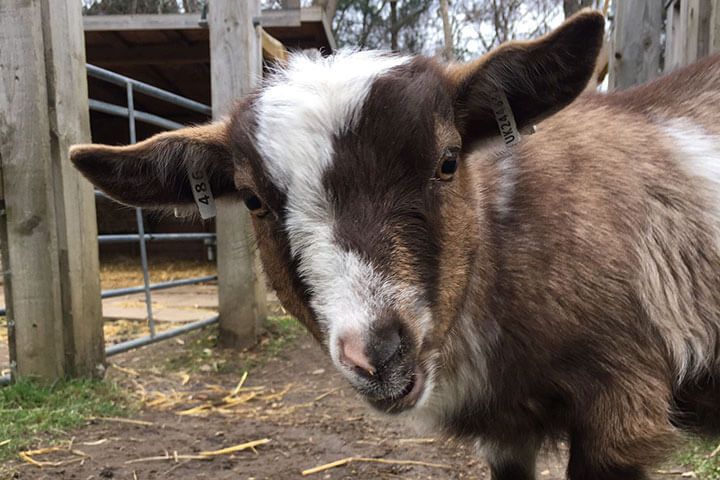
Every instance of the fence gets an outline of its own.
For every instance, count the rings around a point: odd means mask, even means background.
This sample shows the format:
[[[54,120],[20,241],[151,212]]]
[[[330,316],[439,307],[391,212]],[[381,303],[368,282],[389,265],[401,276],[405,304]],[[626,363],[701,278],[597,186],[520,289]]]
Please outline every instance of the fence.
[[[218,321],[218,316],[195,322],[164,332],[160,335],[156,334],[152,306],[152,291],[207,282],[217,280],[217,276],[206,276],[154,284],[150,284],[147,255],[147,241],[215,241],[215,234],[201,233],[161,234],[146,234],[142,209],[135,208],[138,234],[122,235],[98,235],[99,244],[138,242],[140,249],[141,264],[143,275],[143,286],[102,291],[102,299],[144,292],[146,305],[149,330],[148,336],[116,344],[106,348],[106,355],[109,356],[207,326]],[[87,65],[88,76],[125,88],[127,93],[127,108],[91,99],[89,103],[90,110],[127,118],[130,137],[130,143],[136,143],[136,121],[141,121],[167,129],[177,129],[185,126],[165,118],[145,112],[134,110],[134,93],[138,92],[210,117],[212,113],[211,107],[144,83],[92,65]],[[95,194],[102,197],[101,191]]]
[[[147,336],[107,346],[105,350],[106,356],[110,356],[176,336],[217,323],[220,319],[217,315],[158,333],[156,332],[152,303],[152,291],[216,281],[217,275],[204,276],[151,284],[148,265],[147,242],[154,241],[194,241],[215,242],[217,236],[213,233],[177,233],[159,234],[145,233],[143,210],[136,207],[135,211],[137,234],[120,234],[98,235],[99,244],[138,242],[143,280],[143,286],[105,290],[100,294],[103,299],[144,292],[149,332]],[[127,107],[91,99],[89,101],[90,110],[127,118],[129,131],[130,143],[136,143],[136,122],[140,121],[167,129],[179,129],[184,125],[156,115],[136,110],[134,106],[134,96],[137,92],[211,117],[211,107],[144,83],[92,65],[87,65],[88,76],[125,88],[127,95]],[[8,375],[0,377],[0,385],[9,384],[11,379]],[[104,197],[103,192],[95,191],[96,197]],[[0,315],[6,315],[6,310],[3,306],[0,310]]]

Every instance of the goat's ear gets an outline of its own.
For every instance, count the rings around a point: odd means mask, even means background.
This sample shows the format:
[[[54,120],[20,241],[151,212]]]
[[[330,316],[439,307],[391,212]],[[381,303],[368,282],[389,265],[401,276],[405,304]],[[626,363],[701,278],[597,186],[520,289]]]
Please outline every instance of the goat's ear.
[[[498,102],[498,92],[503,92],[506,96],[519,128],[527,127],[555,113],[573,101],[585,88],[593,73],[604,37],[604,19],[601,13],[587,10],[573,16],[553,32],[534,41],[512,42],[505,44],[474,62],[462,65],[450,65],[447,70],[454,90],[456,124],[464,139],[472,141],[499,135],[498,128],[492,108]]]
[[[218,122],[202,126],[185,128],[176,131],[161,133],[137,144],[120,147],[94,144],[72,146],[70,153],[71,161],[86,177],[102,191],[119,202],[134,206],[153,207],[167,207],[188,205],[194,201],[189,178],[190,172],[204,172],[207,176],[213,195],[218,196],[235,191],[233,176],[234,172],[229,142],[228,126],[226,122]]]

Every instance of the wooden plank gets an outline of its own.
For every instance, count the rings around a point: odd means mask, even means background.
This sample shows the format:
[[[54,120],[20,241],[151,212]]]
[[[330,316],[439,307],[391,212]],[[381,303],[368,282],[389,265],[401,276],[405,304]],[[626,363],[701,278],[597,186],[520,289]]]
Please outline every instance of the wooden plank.
[[[262,46],[263,56],[271,60],[283,62],[287,59],[288,53],[283,44],[268,33],[263,29],[261,29],[262,35]]]
[[[337,49],[337,45],[332,29],[332,17],[328,15],[326,11],[323,8],[320,12],[321,17],[320,22],[323,30],[328,41],[329,46],[332,51],[334,51]]]
[[[686,49],[687,39],[684,26],[684,19],[687,14],[683,15],[683,9],[686,9],[687,3],[680,0],[672,0],[666,9],[667,25],[667,33],[664,71],[669,72],[683,65],[684,53]]]
[[[201,18],[199,14],[139,14],[137,15],[96,15],[83,17],[84,30],[87,32],[92,31],[112,31],[135,30],[160,30],[167,29],[172,30],[201,29]]]
[[[688,5],[682,10],[685,15],[683,19],[685,26],[685,32],[687,40],[686,47],[683,60],[681,65],[687,65],[696,61],[699,57],[699,53],[701,46],[700,37],[701,33],[700,28],[700,13],[702,0],[681,0]]]
[[[230,347],[241,348],[254,344],[259,325],[265,314],[265,304],[264,283],[260,280],[252,244],[252,230],[250,216],[240,202],[220,199],[218,203],[216,222],[219,288],[220,331],[218,338],[219,344]],[[210,32],[212,101],[214,118],[220,118],[229,113],[230,108],[238,98],[250,92],[260,80],[262,73],[260,29],[253,26],[253,18],[260,14],[260,0],[240,2],[229,0],[214,0],[208,16]]]
[[[705,57],[710,54],[711,30],[712,0],[694,0],[697,4],[697,22],[698,26],[697,39],[697,46],[696,57],[697,59]]]
[[[676,0],[667,8],[667,25],[668,35],[667,39],[665,72],[690,64],[707,55],[716,48],[714,45],[717,25],[716,0]]]
[[[51,153],[51,144],[48,134],[50,128],[47,109],[48,101],[46,88],[41,4],[40,0],[12,0],[0,2],[0,151],[5,215],[0,218],[6,236],[0,240],[7,253],[7,264],[3,267],[9,271],[10,287],[6,292],[9,322],[14,325],[13,333],[15,372],[18,377],[36,376],[48,380],[59,378],[65,374],[57,233],[55,223]]]
[[[99,264],[94,188],[71,164],[68,153],[71,144],[91,142],[88,102],[88,95],[81,4],[74,0],[42,0],[43,28],[48,95],[49,133],[54,184],[62,307],[66,374],[73,376],[100,376],[104,369],[104,340],[101,310]]]
[[[712,0],[711,14],[710,29],[710,54],[720,53],[720,0]]]
[[[83,17],[84,28],[85,32],[110,31],[149,30],[190,30],[206,28],[202,25],[199,14],[141,14],[137,15],[110,15],[88,16]],[[298,26],[302,23],[313,22],[322,22],[324,13],[323,9],[317,5],[299,9],[281,10],[265,10],[255,16],[261,19],[261,24],[266,27],[287,27]]]
[[[613,52],[610,58],[610,88],[614,90],[626,88],[656,78],[660,73],[660,62],[662,51],[661,39],[663,28],[662,10],[656,0],[635,0],[618,3],[615,19],[615,27],[613,41]]]

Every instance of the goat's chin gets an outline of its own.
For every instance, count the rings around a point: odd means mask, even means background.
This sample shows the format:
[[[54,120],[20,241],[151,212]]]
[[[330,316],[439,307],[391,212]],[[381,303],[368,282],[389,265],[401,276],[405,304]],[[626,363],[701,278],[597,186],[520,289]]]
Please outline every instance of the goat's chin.
[[[417,366],[409,375],[407,382],[403,388],[392,395],[385,398],[368,398],[369,403],[376,409],[389,414],[397,414],[411,410],[416,407],[426,388],[426,374]]]

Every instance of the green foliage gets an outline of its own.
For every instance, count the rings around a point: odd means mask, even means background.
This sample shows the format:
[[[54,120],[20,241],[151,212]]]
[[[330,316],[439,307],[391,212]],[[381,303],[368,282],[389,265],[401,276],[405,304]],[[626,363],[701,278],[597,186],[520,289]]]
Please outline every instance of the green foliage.
[[[306,333],[301,324],[294,317],[288,316],[269,317],[266,325],[267,329],[267,334],[261,343],[266,354],[271,357],[275,357],[282,353],[283,350],[294,342],[300,335]]]
[[[717,441],[701,440],[693,440],[676,455],[675,461],[688,469],[694,471],[699,480],[720,480],[720,454],[710,458],[710,454],[717,448]]]
[[[30,447],[35,443],[38,436],[64,434],[65,430],[73,428],[81,424],[90,417],[115,416],[124,414],[127,410],[127,405],[119,390],[113,385],[106,382],[86,380],[70,380],[58,382],[48,387],[31,381],[22,381],[7,387],[0,388],[0,455],[0,462],[6,460],[22,450]]]

